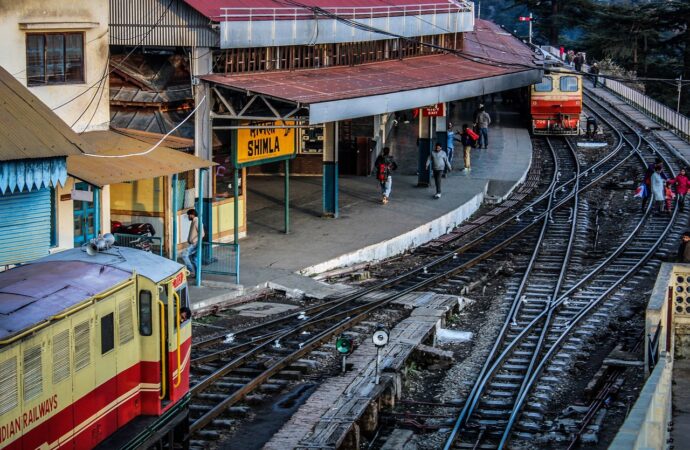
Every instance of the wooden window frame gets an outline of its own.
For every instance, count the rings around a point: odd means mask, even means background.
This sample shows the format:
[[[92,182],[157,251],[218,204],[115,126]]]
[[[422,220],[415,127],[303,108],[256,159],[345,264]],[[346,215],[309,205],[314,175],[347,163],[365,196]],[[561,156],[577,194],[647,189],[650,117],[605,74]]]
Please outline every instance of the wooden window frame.
[[[50,32],[26,33],[25,38],[27,86],[32,87],[59,85],[77,85],[86,83],[86,44],[84,32],[77,31],[75,32]],[[46,36],[59,35],[63,36],[63,72],[67,78],[66,60],[67,46],[66,48],[67,36],[75,35],[79,35],[81,39],[81,72],[82,76],[80,80],[49,81],[46,68],[47,64],[46,62],[48,49],[46,43]],[[44,41],[43,48],[43,60],[42,64],[43,74],[43,82],[37,82],[33,79],[29,77],[28,58],[29,60],[29,39],[34,36],[42,36]]]

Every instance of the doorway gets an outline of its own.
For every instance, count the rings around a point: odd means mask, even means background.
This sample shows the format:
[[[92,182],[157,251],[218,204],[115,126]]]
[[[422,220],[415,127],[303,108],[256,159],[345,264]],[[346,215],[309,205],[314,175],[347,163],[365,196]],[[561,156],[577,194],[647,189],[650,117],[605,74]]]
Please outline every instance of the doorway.
[[[73,200],[74,232],[74,246],[76,247],[80,246],[96,237],[95,233],[94,219],[95,209],[94,201]],[[81,183],[76,183],[74,189],[78,191],[90,191],[88,183],[79,182]]]

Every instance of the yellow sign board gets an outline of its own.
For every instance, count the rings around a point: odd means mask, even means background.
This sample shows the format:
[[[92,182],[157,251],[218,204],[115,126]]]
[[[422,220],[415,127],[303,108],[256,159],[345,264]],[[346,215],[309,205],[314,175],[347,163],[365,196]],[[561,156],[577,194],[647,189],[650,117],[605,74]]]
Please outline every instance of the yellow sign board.
[[[257,128],[262,126],[267,127],[294,126],[295,121],[279,121],[273,122],[245,121],[240,125],[253,128],[239,128],[237,134],[237,149],[236,162],[239,167],[243,166],[259,164],[263,162],[267,162],[292,157],[295,153],[295,128]]]

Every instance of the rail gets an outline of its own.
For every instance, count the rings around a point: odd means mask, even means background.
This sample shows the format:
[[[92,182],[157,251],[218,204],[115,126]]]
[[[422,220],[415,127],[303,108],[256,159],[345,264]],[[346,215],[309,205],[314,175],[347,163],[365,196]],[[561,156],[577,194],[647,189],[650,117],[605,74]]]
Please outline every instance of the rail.
[[[163,257],[163,245],[161,237],[120,233],[114,233],[115,239],[115,245],[117,246],[133,248],[153,253]]]
[[[619,81],[608,79],[604,79],[604,86],[616,94],[628,103],[647,114],[660,123],[671,129],[686,140],[690,140],[690,118],[675,111],[667,106],[632,88]]]
[[[318,12],[325,17],[344,19],[365,19],[398,16],[409,16],[432,15],[443,13],[466,12],[473,12],[473,3],[462,1],[449,2],[445,1],[419,4],[340,7],[318,7]],[[304,20],[314,19],[317,14],[311,7],[298,7],[222,7],[220,17],[221,21]]]

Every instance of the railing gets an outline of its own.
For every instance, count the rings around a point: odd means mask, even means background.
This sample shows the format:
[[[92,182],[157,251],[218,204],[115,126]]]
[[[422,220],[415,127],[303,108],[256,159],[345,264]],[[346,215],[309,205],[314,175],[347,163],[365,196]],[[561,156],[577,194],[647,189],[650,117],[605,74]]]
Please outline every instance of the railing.
[[[114,233],[116,246],[128,247],[151,252],[163,257],[163,246],[161,237],[118,233]]]
[[[647,114],[660,123],[673,130],[680,136],[686,140],[690,139],[690,118],[678,113],[665,105],[618,81],[608,79],[604,79],[604,85],[613,92],[617,94],[628,103]]]
[[[318,7],[324,14],[333,15],[343,19],[364,19],[395,16],[414,16],[473,11],[473,3],[462,0],[421,4],[376,6],[338,7]],[[298,20],[315,19],[315,12],[309,8],[297,7],[293,8],[287,7],[272,8],[268,7],[223,7],[220,17],[222,21]]]
[[[201,273],[204,274],[230,275],[235,277],[236,283],[239,284],[239,272],[240,274],[239,260],[240,246],[237,244],[214,242],[202,242],[202,264]]]

